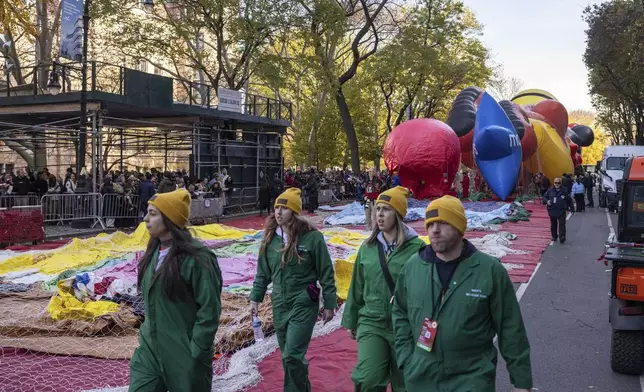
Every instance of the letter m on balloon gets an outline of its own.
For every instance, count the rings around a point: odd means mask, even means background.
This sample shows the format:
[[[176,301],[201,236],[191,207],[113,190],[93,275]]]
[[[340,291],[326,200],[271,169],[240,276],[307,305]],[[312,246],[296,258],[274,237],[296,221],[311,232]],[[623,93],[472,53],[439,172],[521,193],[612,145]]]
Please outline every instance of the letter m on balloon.
[[[520,147],[520,140],[517,134],[509,134],[510,146],[511,147]]]

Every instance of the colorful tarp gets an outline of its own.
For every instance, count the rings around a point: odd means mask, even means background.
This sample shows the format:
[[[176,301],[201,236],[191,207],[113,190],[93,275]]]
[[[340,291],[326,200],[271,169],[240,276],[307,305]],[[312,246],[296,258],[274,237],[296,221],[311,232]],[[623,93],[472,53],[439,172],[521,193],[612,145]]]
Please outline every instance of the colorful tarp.
[[[119,307],[109,300],[118,295],[136,295],[136,271],[137,265],[149,238],[143,223],[130,235],[119,232],[87,239],[74,239],[67,246],[47,251],[37,251],[18,254],[10,253],[0,263],[0,272],[9,282],[20,281],[40,282],[46,290],[58,290],[47,310],[55,320],[83,318],[89,320],[114,311]],[[213,224],[191,228],[194,235],[217,254],[222,272],[225,291],[240,294],[247,294],[251,288],[256,270],[261,231],[253,230],[241,230],[222,225]],[[363,233],[341,229],[324,230],[334,261],[352,261],[351,257],[367,236]],[[343,271],[337,278],[345,287],[350,280],[350,272]],[[342,298],[346,297],[346,292],[342,292]]]

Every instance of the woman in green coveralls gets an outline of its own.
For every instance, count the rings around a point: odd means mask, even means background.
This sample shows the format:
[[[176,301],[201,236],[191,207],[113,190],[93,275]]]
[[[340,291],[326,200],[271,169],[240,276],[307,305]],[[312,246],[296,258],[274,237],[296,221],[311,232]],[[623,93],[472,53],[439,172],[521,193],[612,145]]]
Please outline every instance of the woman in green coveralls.
[[[380,251],[385,258],[386,267],[394,283],[403,266],[424,244],[413,229],[403,223],[407,210],[408,189],[398,186],[380,194],[376,202],[376,221],[371,235],[360,248],[354,266],[351,283],[342,320],[342,326],[348,329],[350,336],[358,341],[358,362],[351,375],[357,392],[384,392],[390,382],[393,392],[405,391],[404,380],[398,369],[395,358],[394,337],[392,322],[392,292],[380,262]]]
[[[302,202],[299,188],[290,188],[279,196],[275,202],[275,213],[267,218],[260,248],[256,275],[251,295],[251,314],[256,315],[258,311],[258,303],[262,301],[268,286],[272,281],[273,287],[271,296],[273,311],[274,325],[280,349],[284,373],[284,392],[299,392],[312,391],[308,375],[308,362],[305,357],[319,311],[319,292],[316,281],[321,282],[324,307],[324,323],[331,321],[337,304],[334,270],[324,237],[311,223],[299,216],[302,209]]]
[[[139,346],[135,351],[130,363],[130,392],[204,392],[211,391],[213,344],[221,311],[220,299],[222,286],[221,272],[215,255],[192,237],[186,227],[190,213],[191,197],[184,188],[175,191],[154,196],[149,202],[145,220],[150,236],[146,251],[138,265],[138,287],[144,298],[146,318],[140,329]]]

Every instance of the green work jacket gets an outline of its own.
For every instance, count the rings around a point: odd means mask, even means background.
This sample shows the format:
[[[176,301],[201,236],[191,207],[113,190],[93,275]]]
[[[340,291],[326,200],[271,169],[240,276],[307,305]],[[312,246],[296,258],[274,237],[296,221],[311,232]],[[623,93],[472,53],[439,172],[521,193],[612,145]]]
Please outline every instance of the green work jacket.
[[[181,264],[180,273],[191,294],[191,299],[184,302],[171,302],[163,293],[156,269],[159,249],[155,250],[142,281],[142,292],[145,303],[145,320],[140,329],[139,340],[141,355],[153,356],[153,363],[159,363],[161,372],[184,378],[185,390],[192,390],[188,386],[208,375],[212,376],[212,363],[214,338],[218,328],[221,309],[222,276],[215,254],[204,247],[199,254],[200,262],[192,258],[186,258]]]
[[[371,326],[393,332],[391,317],[392,308],[391,299],[392,295],[383,273],[379,259],[378,242],[371,244],[365,242],[359,249],[354,265],[351,281],[342,319],[342,327],[356,331],[359,325]],[[392,251],[387,258],[387,267],[395,283],[400,272],[404,265],[425,243],[414,232],[414,235]]]
[[[406,387],[408,391],[449,392],[495,392],[497,350],[493,343],[494,336],[498,335],[499,350],[506,361],[511,382],[517,388],[532,388],[530,349],[519,306],[513,287],[506,270],[498,260],[477,250],[470,244],[473,254],[459,262],[441,302],[440,297],[442,286],[435,264],[420,257],[424,248],[407,262],[399,275],[394,299],[393,318],[397,362],[403,371]],[[434,303],[438,304],[435,316],[438,325],[433,350],[429,352],[417,346],[423,320],[432,317]],[[436,298],[432,298],[432,284]]]
[[[251,301],[260,303],[264,297],[268,286],[272,281],[273,285],[271,299],[274,307],[283,305],[290,306],[296,298],[306,295],[308,284],[315,284],[318,280],[322,288],[322,292],[325,309],[335,309],[337,305],[337,293],[333,266],[323,234],[316,230],[312,230],[300,236],[296,247],[300,258],[295,257],[287,261],[286,267],[282,269],[282,249],[284,245],[280,236],[275,235],[267,247],[265,254],[261,254],[258,259],[257,271],[250,297]]]

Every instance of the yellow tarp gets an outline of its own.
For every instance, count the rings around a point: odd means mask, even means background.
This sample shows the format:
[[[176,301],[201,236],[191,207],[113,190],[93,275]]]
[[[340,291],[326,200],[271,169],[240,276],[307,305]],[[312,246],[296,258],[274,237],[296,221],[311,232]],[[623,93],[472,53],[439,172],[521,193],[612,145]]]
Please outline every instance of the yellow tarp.
[[[117,303],[109,301],[95,301],[81,302],[72,294],[68,290],[61,281],[58,285],[58,292],[56,296],[52,297],[48,306],[47,310],[54,320],[93,320],[100,316],[111,313],[117,312],[119,307]]]
[[[85,239],[74,238],[68,245],[54,250],[35,254],[31,253],[22,254],[8,259],[0,263],[0,275],[36,268],[39,272],[49,275],[58,274],[66,270],[93,265],[100,261],[112,256],[145,249],[149,238],[145,224],[141,223],[131,235],[119,231],[110,235],[103,233],[91,238]],[[258,233],[253,230],[241,230],[218,224],[204,225],[191,228],[196,237],[203,240],[240,239],[247,235]]]

